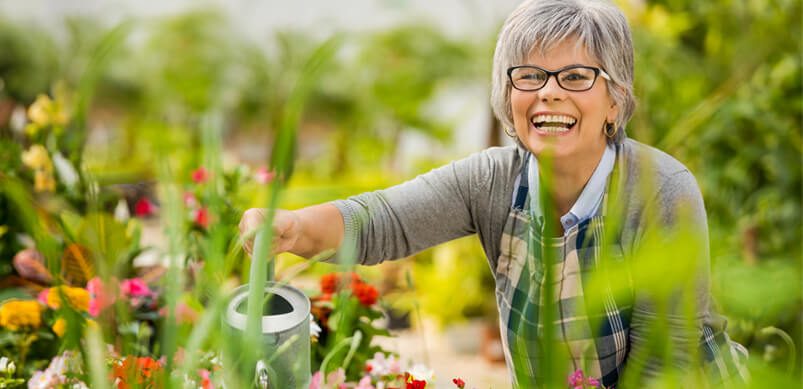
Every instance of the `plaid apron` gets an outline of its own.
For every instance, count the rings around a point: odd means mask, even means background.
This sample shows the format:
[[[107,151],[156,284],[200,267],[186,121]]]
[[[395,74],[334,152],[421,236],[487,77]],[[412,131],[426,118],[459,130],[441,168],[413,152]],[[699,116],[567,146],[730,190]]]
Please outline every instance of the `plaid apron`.
[[[504,228],[500,246],[500,255],[495,268],[496,295],[503,348],[507,364],[514,386],[526,388],[537,387],[542,380],[540,351],[543,347],[543,319],[545,307],[545,263],[552,263],[552,321],[557,344],[569,357],[565,372],[566,377],[577,369],[583,369],[586,375],[597,378],[606,387],[616,385],[624,367],[629,348],[630,321],[633,304],[633,287],[618,238],[609,243],[604,243],[604,219],[607,208],[608,191],[614,172],[610,174],[601,206],[596,215],[573,226],[561,237],[544,237],[542,223],[536,222],[529,211],[527,172],[529,164],[525,162],[514,191],[515,197]],[[713,384],[732,383],[734,378],[741,382],[747,375],[739,360],[747,357],[738,353],[745,348],[730,341],[724,331],[715,332],[705,325],[701,342],[701,354],[706,361],[704,368]],[[618,285],[615,293],[609,281],[596,288],[604,296],[594,296],[593,302],[584,293],[584,287],[595,271],[624,271],[628,276],[624,285]],[[600,266],[601,258],[605,258],[606,266]],[[544,260],[545,253],[551,256],[549,261]]]

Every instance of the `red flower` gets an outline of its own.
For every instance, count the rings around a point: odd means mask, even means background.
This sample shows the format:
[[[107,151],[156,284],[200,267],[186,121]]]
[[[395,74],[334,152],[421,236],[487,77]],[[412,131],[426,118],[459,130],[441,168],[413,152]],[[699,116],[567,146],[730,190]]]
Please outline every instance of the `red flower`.
[[[406,384],[406,388],[409,389],[425,389],[426,385],[426,381],[424,380],[418,380],[412,379],[411,381]]]
[[[202,183],[207,181],[209,177],[209,172],[202,166],[199,167],[199,168],[193,171],[192,171],[191,175],[193,182],[198,183]]]
[[[378,292],[374,286],[362,283],[356,285],[352,285],[355,296],[359,299],[360,303],[365,306],[369,306],[373,305],[376,301],[378,297]]]
[[[331,273],[323,276],[320,280],[321,290],[323,294],[331,294],[335,292],[337,288],[338,280],[339,276],[335,273]]]
[[[462,379],[458,378],[454,378],[453,381],[454,384],[460,389],[464,389],[465,385],[465,383]]]
[[[209,226],[209,213],[208,208],[204,207],[200,207],[194,214],[194,223],[201,227],[205,229]]]
[[[155,205],[152,204],[147,198],[143,197],[135,203],[135,216],[146,216],[155,213],[156,209]]]

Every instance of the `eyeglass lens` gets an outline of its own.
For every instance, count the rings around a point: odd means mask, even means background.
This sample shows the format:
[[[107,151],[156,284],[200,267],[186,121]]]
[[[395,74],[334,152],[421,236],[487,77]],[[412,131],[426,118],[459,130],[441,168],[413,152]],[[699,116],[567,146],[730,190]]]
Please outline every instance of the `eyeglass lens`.
[[[557,74],[558,84],[565,89],[575,91],[580,91],[590,89],[593,85],[596,75],[592,68],[577,67],[564,70]],[[523,67],[514,69],[511,74],[511,78],[516,88],[524,90],[534,90],[539,89],[546,84],[549,74],[536,68]]]

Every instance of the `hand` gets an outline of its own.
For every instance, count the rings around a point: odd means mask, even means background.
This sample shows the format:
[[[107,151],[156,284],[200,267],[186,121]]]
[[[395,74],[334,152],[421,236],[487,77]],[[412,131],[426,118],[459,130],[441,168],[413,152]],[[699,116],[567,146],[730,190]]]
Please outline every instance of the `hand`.
[[[277,209],[272,224],[273,233],[272,246],[272,254],[291,251],[302,234],[301,221],[298,215],[293,211]],[[249,256],[253,255],[254,236],[253,231],[259,228],[267,217],[268,209],[260,208],[252,208],[245,211],[239,224],[240,235],[243,242],[243,248]]]

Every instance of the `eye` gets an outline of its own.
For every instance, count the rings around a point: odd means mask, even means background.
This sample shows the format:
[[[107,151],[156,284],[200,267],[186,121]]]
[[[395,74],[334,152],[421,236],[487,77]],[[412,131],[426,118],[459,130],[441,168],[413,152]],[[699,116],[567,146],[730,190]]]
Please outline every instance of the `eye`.
[[[591,79],[585,74],[581,72],[571,71],[569,71],[565,73],[567,74],[562,74],[561,80],[564,81],[583,81]]]
[[[544,74],[540,72],[527,72],[520,75],[519,79],[523,80],[536,81],[543,81],[545,78],[545,74]]]

